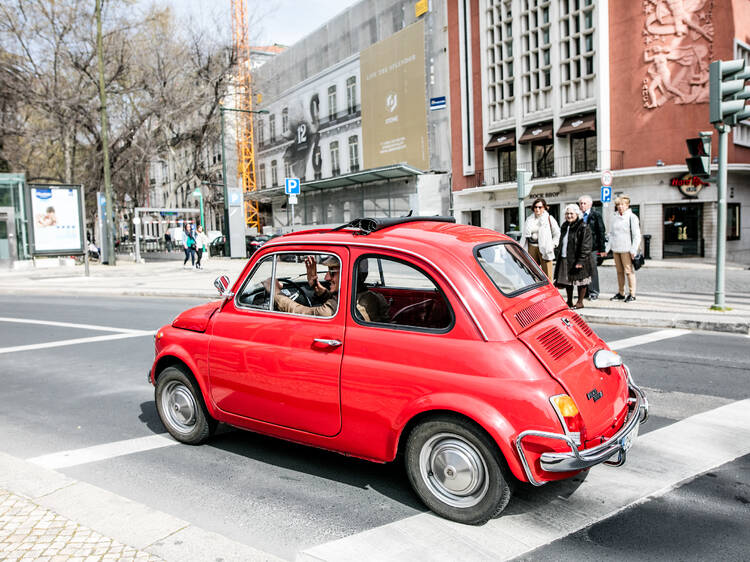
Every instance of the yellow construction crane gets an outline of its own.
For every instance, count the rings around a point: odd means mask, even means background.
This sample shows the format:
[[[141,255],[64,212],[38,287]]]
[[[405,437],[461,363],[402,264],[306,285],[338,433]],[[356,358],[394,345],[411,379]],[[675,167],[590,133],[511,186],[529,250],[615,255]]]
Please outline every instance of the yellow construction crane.
[[[257,200],[249,199],[249,194],[257,190],[256,182],[253,125],[253,107],[251,72],[250,50],[248,39],[246,4],[245,0],[232,0],[233,15],[232,20],[233,40],[237,55],[237,68],[235,78],[235,91],[236,107],[239,111],[236,122],[238,169],[238,174],[241,180],[245,207],[245,223],[248,228],[255,227],[260,234],[261,232]]]

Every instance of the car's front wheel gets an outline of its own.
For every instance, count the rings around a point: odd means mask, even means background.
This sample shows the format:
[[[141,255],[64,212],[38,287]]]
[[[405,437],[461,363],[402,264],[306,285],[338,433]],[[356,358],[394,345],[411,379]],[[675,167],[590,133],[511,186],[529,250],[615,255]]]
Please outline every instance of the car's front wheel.
[[[212,434],[216,428],[217,422],[211,418],[205,408],[200,390],[194,380],[179,367],[173,366],[163,370],[158,377],[155,392],[155,399],[159,416],[169,433],[177,440],[184,443],[197,445],[206,441]]]
[[[413,488],[427,506],[437,514],[454,521],[469,524],[481,524],[498,515],[507,505],[511,496],[511,477],[497,448],[488,436],[468,421],[458,418],[440,418],[424,422],[414,428],[408,438],[405,451],[406,469]]]

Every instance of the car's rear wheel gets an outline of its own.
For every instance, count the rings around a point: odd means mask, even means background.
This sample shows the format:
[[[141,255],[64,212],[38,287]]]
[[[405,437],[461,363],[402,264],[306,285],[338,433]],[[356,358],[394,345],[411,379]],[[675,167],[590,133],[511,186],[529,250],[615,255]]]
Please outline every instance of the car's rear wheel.
[[[496,516],[507,506],[512,493],[508,471],[497,448],[487,435],[468,421],[458,418],[440,418],[424,422],[414,428],[408,438],[405,451],[406,469],[413,488],[427,506],[437,514],[454,521],[470,524],[481,524]]]
[[[190,376],[179,367],[173,366],[163,370],[158,377],[155,392],[155,399],[159,415],[168,432],[177,440],[184,443],[197,445],[206,441],[212,434],[216,428],[217,422],[211,418],[206,410],[199,387]]]

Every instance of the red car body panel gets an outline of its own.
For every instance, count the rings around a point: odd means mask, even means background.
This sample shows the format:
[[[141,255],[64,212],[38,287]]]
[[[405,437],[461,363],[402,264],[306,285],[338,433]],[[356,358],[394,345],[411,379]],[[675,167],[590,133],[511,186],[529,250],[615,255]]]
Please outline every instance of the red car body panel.
[[[152,380],[169,361],[182,361],[196,377],[211,417],[235,426],[380,462],[394,460],[407,424],[430,412],[452,412],[474,420],[494,439],[516,478],[528,481],[513,442],[521,432],[531,429],[555,433],[563,431],[549,397],[567,392],[575,401],[586,423],[586,436],[591,442],[613,433],[623,422],[629,390],[623,368],[596,369],[591,358],[596,350],[608,348],[578,316],[568,310],[556,289],[550,283],[508,298],[495,287],[473,255],[474,247],[487,242],[515,243],[494,231],[436,222],[407,224],[361,236],[346,232],[315,231],[290,234],[270,241],[255,253],[233,286],[236,293],[257,262],[265,256],[280,251],[337,253],[342,262],[338,313],[332,319],[244,309],[231,299],[218,309],[215,302],[182,313],[174,325],[164,327],[157,338]],[[357,323],[350,307],[350,270],[358,257],[370,254],[392,257],[415,265],[432,277],[447,298],[452,314],[452,325],[440,333]],[[542,471],[538,461],[541,452],[566,450],[563,442],[533,437],[524,444],[534,477],[538,482],[568,478],[572,473]],[[585,399],[594,384],[608,399],[596,404]],[[316,347],[314,338],[339,340],[344,344],[336,348]],[[205,318],[204,333],[197,331]]]

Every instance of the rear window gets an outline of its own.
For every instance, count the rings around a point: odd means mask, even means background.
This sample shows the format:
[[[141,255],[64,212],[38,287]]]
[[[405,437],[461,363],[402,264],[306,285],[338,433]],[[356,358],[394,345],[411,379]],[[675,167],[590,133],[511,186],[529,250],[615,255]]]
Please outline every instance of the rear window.
[[[496,243],[475,248],[475,255],[479,263],[496,287],[506,296],[514,296],[532,288],[546,284],[548,280],[541,270],[536,266],[518,245],[507,243]]]

